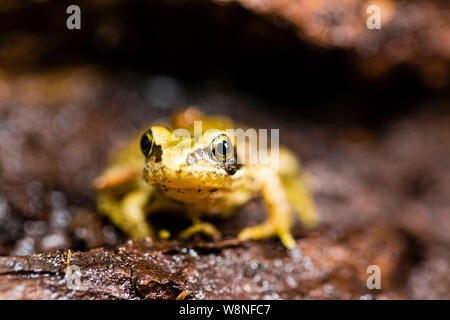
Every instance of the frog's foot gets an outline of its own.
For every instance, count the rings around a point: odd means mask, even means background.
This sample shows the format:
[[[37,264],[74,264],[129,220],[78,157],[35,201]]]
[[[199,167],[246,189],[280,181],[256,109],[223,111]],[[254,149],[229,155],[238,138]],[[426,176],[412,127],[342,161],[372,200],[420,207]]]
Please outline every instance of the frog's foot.
[[[148,223],[144,222],[140,223],[139,223],[132,225],[127,225],[124,229],[130,237],[130,238],[135,239],[145,239],[143,238],[154,236],[154,234],[153,230]]]
[[[215,240],[217,240],[221,238],[221,234],[219,230],[213,225],[209,223],[203,222],[197,221],[199,222],[194,222],[191,226],[185,229],[178,234],[178,238],[183,240],[187,240],[188,239],[195,234],[200,233],[202,233],[210,237]]]
[[[262,199],[268,211],[268,217],[266,221],[259,225],[246,228],[239,233],[238,238],[242,240],[252,239],[256,240],[273,236],[278,236],[285,247],[291,249],[295,247],[296,243],[290,231],[293,224],[293,217],[291,209],[280,179],[277,175],[269,176],[264,176],[261,192]]]
[[[289,249],[296,247],[296,242],[293,237],[288,227],[283,227],[277,226],[277,224],[269,220],[268,220],[263,223],[255,226],[244,228],[238,235],[238,239],[243,241],[246,240],[257,240],[274,236],[278,236],[281,241],[286,248]]]

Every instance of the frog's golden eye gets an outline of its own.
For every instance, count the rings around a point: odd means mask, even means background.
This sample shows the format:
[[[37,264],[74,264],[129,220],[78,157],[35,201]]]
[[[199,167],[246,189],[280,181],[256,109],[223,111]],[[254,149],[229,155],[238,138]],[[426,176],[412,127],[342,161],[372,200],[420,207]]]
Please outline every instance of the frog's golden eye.
[[[224,163],[233,156],[233,148],[230,139],[225,135],[220,135],[214,139],[211,145],[210,151],[212,159],[219,162]]]
[[[149,130],[142,136],[140,144],[142,153],[147,157],[148,157],[151,155],[154,148],[154,141],[153,136],[151,130]]]

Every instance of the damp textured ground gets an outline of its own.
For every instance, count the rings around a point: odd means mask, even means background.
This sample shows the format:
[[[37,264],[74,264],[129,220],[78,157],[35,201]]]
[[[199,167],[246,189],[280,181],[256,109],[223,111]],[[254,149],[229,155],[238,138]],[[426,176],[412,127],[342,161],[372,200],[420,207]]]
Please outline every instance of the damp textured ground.
[[[391,15],[381,31],[371,32],[365,28],[362,1],[323,0],[319,1],[231,1],[218,5],[213,1],[79,1],[84,14],[82,30],[70,33],[65,26],[67,1],[18,2],[13,0],[0,2],[0,234],[0,299],[174,299],[185,291],[185,299],[450,299],[450,182],[449,11],[446,1],[381,1],[382,8]],[[207,113],[223,113],[254,128],[280,128],[280,142],[296,152],[309,175],[321,220],[316,230],[305,230],[298,224],[293,230],[299,248],[288,253],[276,239],[239,243],[234,238],[242,228],[262,221],[266,217],[260,199],[255,199],[227,220],[212,220],[225,237],[216,243],[203,238],[187,242],[146,240],[130,241],[96,210],[92,180],[101,173],[108,160],[128,139],[154,122],[165,121],[174,108],[195,105]],[[188,221],[164,212],[148,218],[155,227],[179,231]],[[368,290],[366,283],[370,264],[381,268],[381,290]]]

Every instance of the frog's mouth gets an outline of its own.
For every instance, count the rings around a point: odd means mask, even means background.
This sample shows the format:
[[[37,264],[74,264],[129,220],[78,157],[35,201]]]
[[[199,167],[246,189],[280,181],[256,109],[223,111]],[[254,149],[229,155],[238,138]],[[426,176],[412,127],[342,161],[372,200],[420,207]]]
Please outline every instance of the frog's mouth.
[[[226,188],[204,187],[199,187],[199,186],[188,188],[177,188],[169,187],[165,186],[167,187],[160,187],[161,190],[169,194],[187,194],[195,197],[199,197],[204,198],[203,194],[207,194],[212,195],[215,193],[220,193],[220,191],[228,191],[229,189],[230,188]]]
[[[232,189],[245,173],[245,166],[239,170],[235,170],[235,168],[229,168],[229,170],[234,170],[233,174],[228,173],[225,168],[220,168],[210,163],[206,165],[200,163],[196,165],[185,165],[181,168],[171,170],[167,170],[167,168],[154,168],[145,167],[144,177],[149,184],[155,184],[163,190],[170,189],[184,191],[190,190],[223,189]]]

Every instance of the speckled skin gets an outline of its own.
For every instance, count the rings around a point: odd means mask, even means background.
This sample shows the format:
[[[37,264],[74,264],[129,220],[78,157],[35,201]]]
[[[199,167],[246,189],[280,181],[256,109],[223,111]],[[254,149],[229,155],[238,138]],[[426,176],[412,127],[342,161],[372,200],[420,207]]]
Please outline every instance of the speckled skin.
[[[225,217],[254,197],[261,196],[268,212],[268,217],[265,222],[257,226],[246,228],[239,233],[238,237],[242,240],[263,238],[277,235],[288,249],[295,246],[295,242],[290,232],[293,222],[293,212],[297,212],[303,224],[308,227],[316,225],[317,217],[313,202],[303,182],[303,176],[299,164],[294,155],[282,147],[279,154],[279,170],[268,174],[267,166],[259,164],[251,164],[237,165],[237,158],[246,159],[243,146],[235,146],[233,156],[229,156],[230,165],[226,167],[224,163],[218,162],[210,155],[212,147],[225,139],[233,146],[236,142],[226,135],[225,129],[234,128],[235,124],[225,116],[206,117],[196,109],[190,108],[178,112],[173,115],[171,123],[172,131],[162,126],[154,126],[148,131],[152,149],[146,157],[139,149],[138,139],[134,139],[112,161],[101,176],[94,181],[98,192],[98,207],[101,212],[109,216],[112,221],[131,237],[140,238],[153,235],[153,231],[146,219],[147,214],[157,211],[170,209],[184,211],[193,221],[193,225],[179,234],[179,238],[188,238],[196,233],[201,232],[214,238],[220,238],[220,232],[212,225],[199,220],[204,215],[217,215]],[[202,135],[197,139],[193,139],[194,125],[195,120],[202,120]],[[189,132],[193,138],[181,139],[179,128],[185,128],[183,135]],[[163,237],[171,236],[165,232]]]

